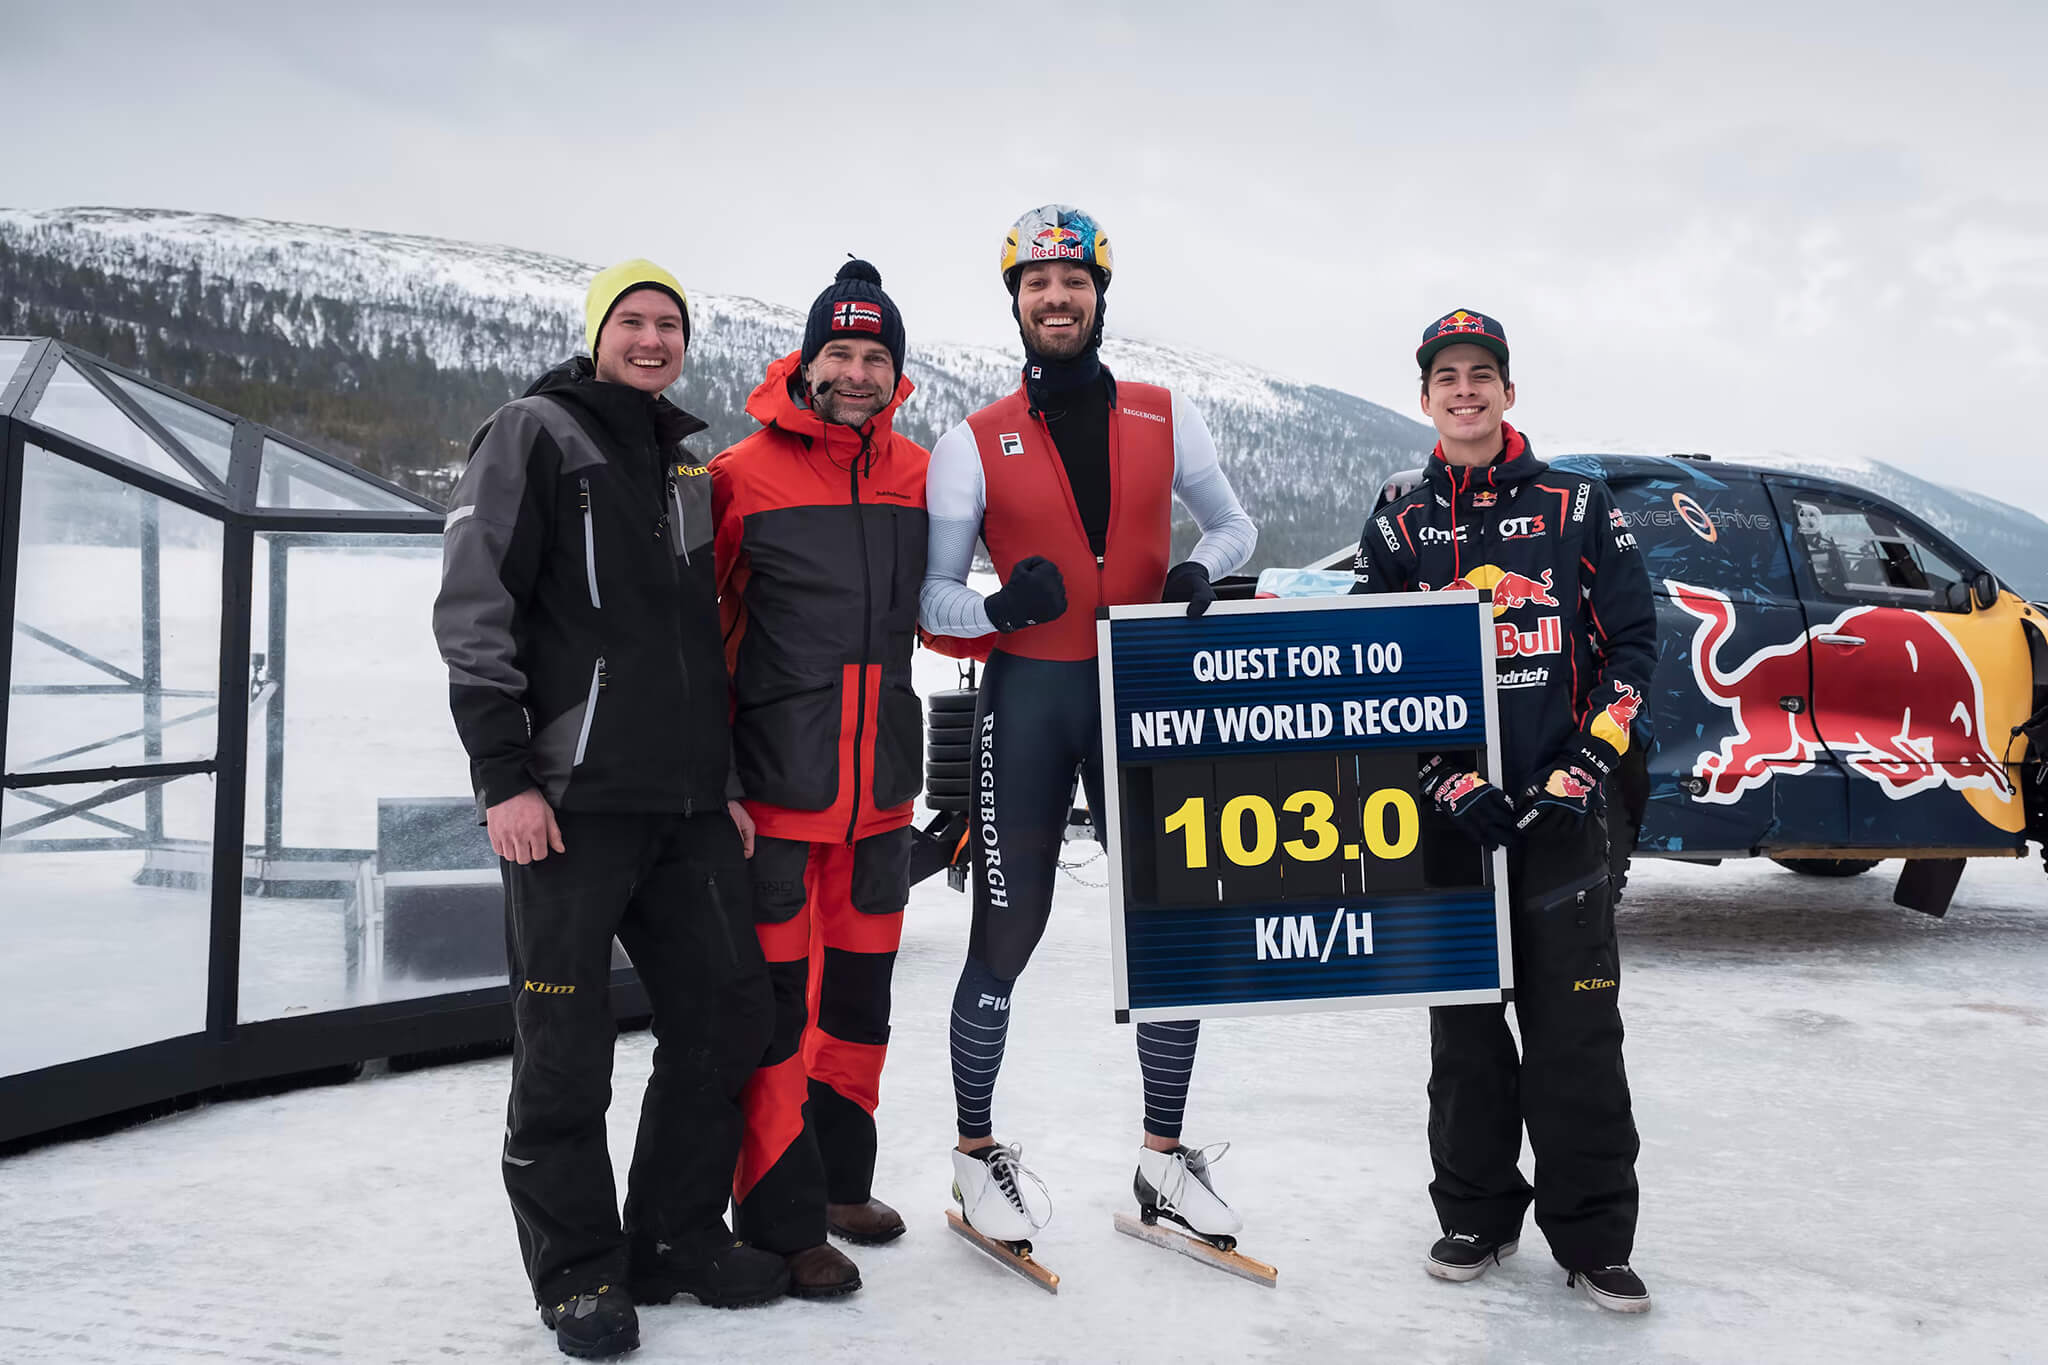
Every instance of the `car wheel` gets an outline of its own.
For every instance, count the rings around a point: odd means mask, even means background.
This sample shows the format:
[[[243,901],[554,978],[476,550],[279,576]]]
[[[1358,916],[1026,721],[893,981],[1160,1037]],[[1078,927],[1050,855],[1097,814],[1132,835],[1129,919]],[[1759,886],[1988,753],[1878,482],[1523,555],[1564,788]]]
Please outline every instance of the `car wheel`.
[[[1772,858],[1773,862],[1796,873],[1804,875],[1839,878],[1860,875],[1877,866],[1879,859]]]

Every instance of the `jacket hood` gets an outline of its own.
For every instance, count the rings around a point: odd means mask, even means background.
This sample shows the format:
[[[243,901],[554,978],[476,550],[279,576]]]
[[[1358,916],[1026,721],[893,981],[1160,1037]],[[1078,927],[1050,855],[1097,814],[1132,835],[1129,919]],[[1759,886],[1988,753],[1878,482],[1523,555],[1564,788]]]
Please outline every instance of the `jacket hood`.
[[[801,351],[794,351],[770,364],[762,382],[751,394],[746,405],[747,414],[765,427],[774,427],[810,441],[822,441],[828,438],[827,424],[810,409],[797,401],[790,392],[791,381],[801,369]],[[906,376],[900,376],[890,401],[865,425],[871,440],[879,440],[893,434],[893,418],[915,388]],[[833,429],[857,440],[857,434],[851,429],[833,424]]]
[[[521,397],[544,395],[574,404],[623,434],[639,421],[651,420],[658,440],[665,445],[677,444],[706,429],[708,424],[674,404],[664,395],[649,396],[629,386],[598,381],[592,358],[577,355],[547,370],[526,389]]]
[[[1545,467],[1535,456],[1525,437],[1509,424],[1502,422],[1503,449],[1493,462],[1484,466],[1459,466],[1450,464],[1444,456],[1440,441],[1434,449],[1426,467],[1426,480],[1457,494],[1479,488],[1503,488],[1519,483],[1540,473]]]

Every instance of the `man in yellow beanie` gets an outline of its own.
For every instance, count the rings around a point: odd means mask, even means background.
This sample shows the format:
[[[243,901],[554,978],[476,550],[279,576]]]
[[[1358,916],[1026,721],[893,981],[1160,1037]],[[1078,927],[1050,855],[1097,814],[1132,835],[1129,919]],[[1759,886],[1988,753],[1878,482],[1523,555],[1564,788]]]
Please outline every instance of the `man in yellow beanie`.
[[[714,586],[710,476],[682,441],[705,426],[662,396],[680,375],[691,333],[686,294],[666,270],[636,259],[598,274],[586,302],[589,355],[557,366],[483,424],[451,501],[434,623],[481,813],[504,876],[515,1045],[502,1166],[536,1303],[568,1355],[613,1356],[639,1344],[634,1302],[665,1302],[681,1292],[718,1307],[763,1302],[787,1290],[783,1258],[736,1243],[723,1218],[744,1124],[738,1098],[770,1042],[774,1004],[753,921],[748,867],[753,828],[732,796],[727,684]],[[605,1136],[614,1030],[609,1001],[613,936],[623,944],[653,1005],[656,1042],[621,1226]]]

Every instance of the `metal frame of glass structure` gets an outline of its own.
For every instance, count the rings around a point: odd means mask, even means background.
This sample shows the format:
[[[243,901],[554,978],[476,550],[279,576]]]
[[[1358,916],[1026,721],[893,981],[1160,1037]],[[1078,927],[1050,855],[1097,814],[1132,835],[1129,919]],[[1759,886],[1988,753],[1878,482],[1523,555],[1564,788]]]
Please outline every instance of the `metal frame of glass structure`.
[[[0,786],[35,810],[0,826],[0,897],[10,852],[142,849],[155,863],[141,874],[210,888],[204,1029],[0,1077],[0,1147],[72,1125],[234,1085],[509,1037],[506,988],[473,989],[252,1021],[240,1017],[244,897],[330,894],[371,851],[289,847],[284,840],[286,629],[291,550],[347,533],[351,545],[422,547],[442,533],[443,508],[284,434],[220,410],[55,340],[0,337],[0,607],[7,615],[0,653]],[[127,667],[17,614],[25,469],[30,448],[138,490],[140,667]],[[160,501],[217,522],[221,536],[218,668],[214,689],[164,686]],[[18,696],[139,698],[141,725],[46,752],[9,731],[10,706]],[[211,841],[172,838],[164,830],[164,787],[178,779],[203,774],[213,781]],[[16,639],[33,641],[89,670],[93,681],[15,684]],[[263,839],[247,837],[252,715],[262,722]],[[167,755],[166,735],[206,719],[218,726],[211,757]],[[251,653],[258,537],[267,545],[268,650]],[[645,1013],[644,995],[623,971],[614,1003],[622,1017]],[[91,824],[91,838],[58,838],[43,831],[66,820]],[[139,796],[141,819],[117,819],[105,808]],[[140,742],[140,762],[104,761],[108,750]],[[87,794],[64,800],[46,790],[66,786]],[[59,420],[58,410],[94,420]]]

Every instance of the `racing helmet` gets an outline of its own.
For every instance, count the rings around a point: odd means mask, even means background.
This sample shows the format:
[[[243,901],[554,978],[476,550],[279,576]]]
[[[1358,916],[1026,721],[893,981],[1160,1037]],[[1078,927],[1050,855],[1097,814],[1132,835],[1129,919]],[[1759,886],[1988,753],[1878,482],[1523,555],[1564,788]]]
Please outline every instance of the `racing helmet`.
[[[1108,236],[1088,213],[1068,205],[1048,204],[1025,212],[1010,228],[1002,250],[1000,270],[1007,288],[1014,294],[1022,266],[1041,260],[1076,260],[1090,267],[1096,276],[1098,291],[1106,290],[1112,271],[1112,256]]]

